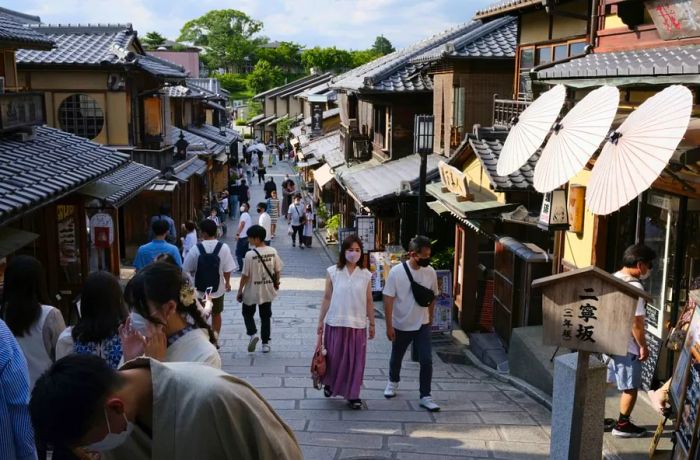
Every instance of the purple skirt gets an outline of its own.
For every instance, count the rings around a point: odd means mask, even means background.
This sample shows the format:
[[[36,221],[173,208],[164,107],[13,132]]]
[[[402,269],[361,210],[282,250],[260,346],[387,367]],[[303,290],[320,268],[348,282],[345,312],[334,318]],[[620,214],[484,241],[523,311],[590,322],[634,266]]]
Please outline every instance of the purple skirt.
[[[363,380],[366,359],[367,339],[367,329],[358,329],[346,327],[337,327],[326,325],[324,339],[325,346],[327,350],[326,363],[326,373],[321,382],[331,388],[333,396],[341,396],[348,400],[359,399],[360,392]]]

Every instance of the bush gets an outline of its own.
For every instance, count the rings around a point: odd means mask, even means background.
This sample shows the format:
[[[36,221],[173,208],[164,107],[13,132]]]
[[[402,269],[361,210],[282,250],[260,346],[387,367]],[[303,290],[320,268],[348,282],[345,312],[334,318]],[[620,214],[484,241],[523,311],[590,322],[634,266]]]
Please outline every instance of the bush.
[[[246,132],[248,133],[244,133],[244,136],[243,134],[244,139],[253,139],[253,133],[251,132]]]
[[[213,75],[220,81],[222,87],[231,93],[235,93],[248,90],[247,80],[244,75],[229,73],[224,74],[217,74]]]
[[[235,121],[235,125],[238,126],[245,126],[247,122],[245,122],[247,121],[242,119],[238,119]]]

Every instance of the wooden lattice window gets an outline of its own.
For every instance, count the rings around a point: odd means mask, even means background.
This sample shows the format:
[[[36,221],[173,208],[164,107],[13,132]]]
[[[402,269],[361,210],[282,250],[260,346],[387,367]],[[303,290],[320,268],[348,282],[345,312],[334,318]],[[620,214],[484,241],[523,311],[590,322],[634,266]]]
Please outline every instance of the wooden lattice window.
[[[64,131],[83,137],[90,139],[97,137],[102,130],[104,125],[104,112],[95,99],[85,94],[74,94],[63,100],[58,109],[58,116],[60,128]]]

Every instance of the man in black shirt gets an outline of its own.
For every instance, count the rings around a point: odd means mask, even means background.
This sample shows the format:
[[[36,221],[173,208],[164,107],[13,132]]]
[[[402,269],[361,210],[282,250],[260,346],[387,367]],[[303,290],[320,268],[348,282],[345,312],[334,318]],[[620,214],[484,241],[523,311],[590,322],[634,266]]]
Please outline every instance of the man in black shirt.
[[[276,191],[277,190],[277,186],[272,176],[270,176],[268,181],[264,184],[265,199],[267,199],[271,197],[271,195],[272,191]]]

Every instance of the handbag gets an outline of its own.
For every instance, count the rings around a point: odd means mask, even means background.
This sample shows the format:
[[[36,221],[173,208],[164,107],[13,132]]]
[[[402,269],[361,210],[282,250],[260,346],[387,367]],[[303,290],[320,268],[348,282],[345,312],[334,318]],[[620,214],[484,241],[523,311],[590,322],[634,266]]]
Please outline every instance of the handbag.
[[[435,294],[433,291],[414,281],[406,262],[402,262],[402,266],[403,265],[409,280],[411,284],[412,293],[417,304],[422,307],[427,307],[433,302],[435,298]]]
[[[257,250],[253,248],[253,253],[254,251],[257,255],[265,270],[273,283],[273,288],[274,286],[275,290],[279,290],[279,281],[278,281],[276,276],[270,271],[266,264],[264,260]]]
[[[300,225],[305,225],[307,219],[305,214],[301,214],[298,209],[296,205],[294,206],[295,210],[299,216],[299,219]]]
[[[288,228],[287,234],[290,236],[292,236],[294,232],[294,231],[291,224],[290,225],[289,223]]]
[[[313,387],[318,390],[322,389],[321,379],[326,375],[326,357],[327,351],[325,348],[323,340],[323,334],[319,334],[311,365],[311,376],[313,383]]]

